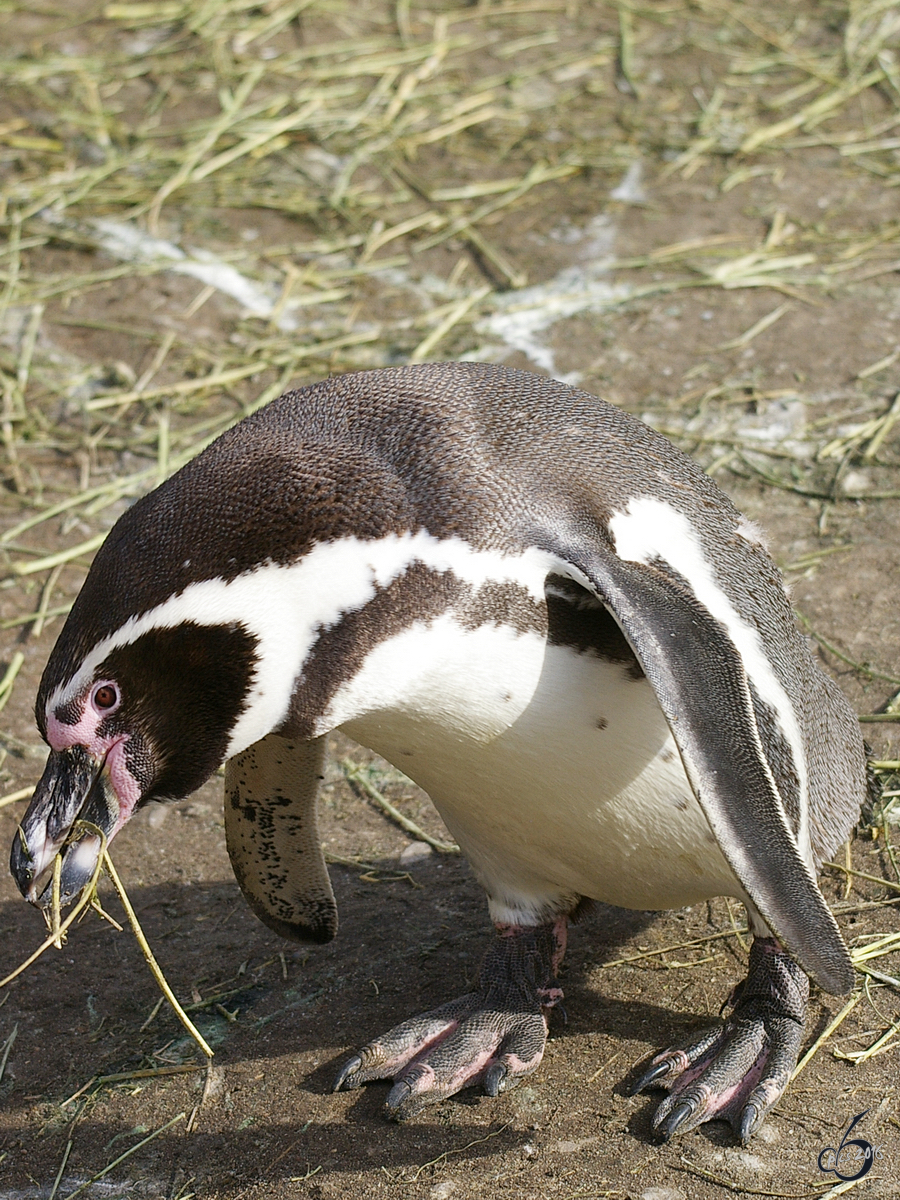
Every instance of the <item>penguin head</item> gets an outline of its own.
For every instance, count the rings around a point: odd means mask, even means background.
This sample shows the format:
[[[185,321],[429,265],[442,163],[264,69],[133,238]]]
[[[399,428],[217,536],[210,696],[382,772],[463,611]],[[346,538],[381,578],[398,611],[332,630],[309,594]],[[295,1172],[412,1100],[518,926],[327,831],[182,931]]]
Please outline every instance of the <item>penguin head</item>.
[[[10,867],[21,891],[32,903],[48,903],[51,890],[43,884],[55,856],[68,839],[61,871],[61,901],[69,902],[91,878],[102,843],[93,826],[110,841],[137,809],[150,800],[180,800],[201,785],[225,759],[236,722],[245,708],[255,673],[256,641],[240,623],[212,624],[184,621],[174,626],[150,627],[133,640],[116,643],[128,630],[95,646],[69,677],[57,680],[50,662],[39,692],[36,709],[37,723],[50,748],[47,764],[13,845]],[[69,835],[78,821],[87,823],[71,840]]]

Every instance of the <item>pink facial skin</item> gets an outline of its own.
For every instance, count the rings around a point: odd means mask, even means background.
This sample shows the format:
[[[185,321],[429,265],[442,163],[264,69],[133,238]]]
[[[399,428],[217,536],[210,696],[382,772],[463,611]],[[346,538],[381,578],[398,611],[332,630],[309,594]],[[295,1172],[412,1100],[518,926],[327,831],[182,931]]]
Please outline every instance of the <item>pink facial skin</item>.
[[[97,709],[92,698],[101,686],[116,686],[109,681],[101,681],[92,685],[90,691],[81,698],[82,712],[77,724],[62,723],[52,712],[47,716],[47,739],[52,749],[57,752],[65,751],[75,745],[82,745],[98,763],[103,763],[116,794],[119,804],[119,816],[110,835],[110,840],[130,818],[140,798],[140,787],[129,770],[125,755],[125,747],[130,735],[125,733],[103,736],[97,732],[102,720],[117,708],[118,704],[106,709]]]

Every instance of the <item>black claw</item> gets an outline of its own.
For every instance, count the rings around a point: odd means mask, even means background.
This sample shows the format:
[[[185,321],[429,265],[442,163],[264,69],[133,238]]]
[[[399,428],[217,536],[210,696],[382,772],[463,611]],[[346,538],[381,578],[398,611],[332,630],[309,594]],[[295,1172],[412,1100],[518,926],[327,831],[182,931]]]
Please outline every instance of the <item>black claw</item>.
[[[485,1093],[491,1097],[496,1097],[507,1088],[508,1068],[502,1062],[494,1062],[486,1070],[483,1083]]]
[[[672,1064],[668,1061],[664,1061],[650,1067],[628,1090],[631,1095],[635,1095],[665,1076],[671,1071]]]
[[[657,1131],[664,1142],[668,1142],[678,1131],[695,1113],[696,1105],[690,1101],[683,1101],[674,1108],[665,1121]]]
[[[393,1085],[386,1098],[384,1105],[384,1112],[391,1119],[397,1122],[401,1122],[414,1115],[424,1105],[420,1101],[418,1105],[409,1103],[413,1096],[413,1090],[407,1082],[400,1080]]]
[[[740,1114],[740,1119],[735,1131],[742,1144],[746,1144],[757,1130],[765,1116],[765,1112],[755,1101],[750,1100]]]
[[[341,1069],[333,1085],[333,1092],[337,1092],[344,1088],[350,1091],[359,1084],[351,1081],[347,1082],[362,1068],[362,1060],[357,1054],[347,1061]]]

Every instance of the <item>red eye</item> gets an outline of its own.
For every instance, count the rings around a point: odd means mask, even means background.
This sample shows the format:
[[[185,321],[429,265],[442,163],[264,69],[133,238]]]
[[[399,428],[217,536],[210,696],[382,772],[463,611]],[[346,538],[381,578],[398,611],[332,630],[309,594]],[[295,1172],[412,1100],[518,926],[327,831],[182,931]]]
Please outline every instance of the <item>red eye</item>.
[[[98,709],[105,710],[111,709],[117,705],[119,700],[119,693],[115,686],[111,684],[103,684],[95,690],[93,697],[94,704]]]

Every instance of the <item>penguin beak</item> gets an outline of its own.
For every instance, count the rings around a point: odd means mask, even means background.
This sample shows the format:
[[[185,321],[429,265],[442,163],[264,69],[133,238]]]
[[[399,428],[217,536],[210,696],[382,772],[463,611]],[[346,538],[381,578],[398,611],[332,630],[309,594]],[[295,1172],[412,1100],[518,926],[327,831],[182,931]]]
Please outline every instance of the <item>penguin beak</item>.
[[[52,900],[52,881],[47,881],[47,873],[77,820],[87,821],[101,829],[109,839],[118,824],[120,804],[110,778],[105,756],[98,760],[83,746],[76,745],[62,751],[52,751],[28,809],[13,840],[10,864],[11,872],[21,892],[32,903],[46,908]],[[65,847],[60,878],[60,903],[69,904],[92,878],[101,847],[101,839],[94,833],[86,832]]]

